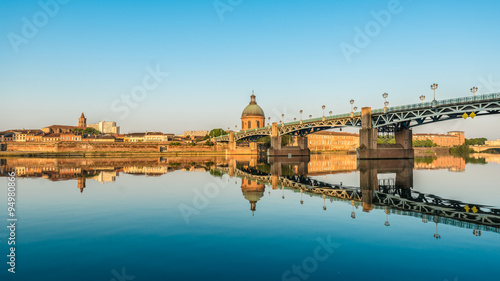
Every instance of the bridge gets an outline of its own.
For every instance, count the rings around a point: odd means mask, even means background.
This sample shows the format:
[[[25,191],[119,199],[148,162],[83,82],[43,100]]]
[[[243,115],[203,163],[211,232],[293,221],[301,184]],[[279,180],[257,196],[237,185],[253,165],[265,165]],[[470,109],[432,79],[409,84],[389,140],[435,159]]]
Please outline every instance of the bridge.
[[[360,159],[413,158],[412,137],[410,128],[437,122],[494,114],[500,114],[500,93],[490,94],[436,101],[377,109],[372,111],[370,107],[362,108],[362,111],[297,121],[280,124],[274,123],[268,126],[236,132],[214,138],[214,142],[227,142],[232,143],[239,140],[247,140],[254,141],[262,137],[271,136],[270,156],[297,155],[309,154],[307,147],[307,135],[318,131],[346,127],[355,127],[360,128],[360,147],[357,152]],[[379,148],[376,143],[378,132],[395,132],[396,146]],[[283,135],[297,136],[298,149],[281,148],[281,139]]]
[[[341,184],[332,184],[319,181],[303,175],[287,175],[283,176],[275,173],[267,174],[254,168],[242,168],[227,166],[218,166],[214,168],[215,171],[262,184],[268,184],[275,189],[279,187],[296,192],[305,193],[314,196],[352,203],[361,202],[363,206],[363,211],[368,212],[373,209],[391,209],[398,214],[419,217],[422,221],[433,220],[437,223],[447,224],[465,228],[476,229],[500,233],[500,210],[487,206],[457,201],[415,191],[408,186],[412,184],[413,175],[404,178],[407,183],[401,183],[401,178],[394,181],[388,185],[384,182],[379,181],[376,176],[378,172],[393,172],[399,169],[394,167],[384,168],[371,167],[362,164],[360,168],[361,187],[345,186]],[[404,164],[399,172],[407,173],[413,167]]]

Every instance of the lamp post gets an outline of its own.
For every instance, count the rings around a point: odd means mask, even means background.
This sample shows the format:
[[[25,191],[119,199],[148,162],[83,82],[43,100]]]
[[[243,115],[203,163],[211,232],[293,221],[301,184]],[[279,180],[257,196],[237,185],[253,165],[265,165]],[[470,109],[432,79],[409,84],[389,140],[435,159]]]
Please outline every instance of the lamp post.
[[[312,115],[309,115],[310,120],[312,117]]]
[[[282,114],[282,122],[283,120],[282,124],[284,125],[285,121],[284,123],[284,116],[286,115]]]
[[[270,124],[271,117],[268,117],[268,126],[270,126],[271,122]]]
[[[478,89],[477,87],[473,87],[469,90],[473,93],[474,98],[475,97],[475,93],[479,90]]]
[[[324,112],[326,107],[325,105],[322,105],[323,115],[322,120],[324,121],[325,120],[325,116]]]
[[[329,111],[329,115],[332,116],[333,111]]]
[[[388,103],[386,99],[387,99],[388,95],[388,93],[383,93],[382,97],[384,98],[384,113],[387,113],[387,107]]]
[[[352,99],[350,100],[351,108],[351,118],[353,118],[354,114],[353,112],[353,108],[354,100]]]
[[[424,102],[424,101],[426,97],[424,96],[426,95],[422,95],[419,97],[422,103],[422,107]]]
[[[437,105],[436,97],[435,92],[438,87],[438,84],[435,83],[430,86],[434,93],[434,98],[432,102],[433,107],[436,107]]]
[[[302,116],[303,110],[301,110],[299,111],[300,115],[300,124],[302,124]]]

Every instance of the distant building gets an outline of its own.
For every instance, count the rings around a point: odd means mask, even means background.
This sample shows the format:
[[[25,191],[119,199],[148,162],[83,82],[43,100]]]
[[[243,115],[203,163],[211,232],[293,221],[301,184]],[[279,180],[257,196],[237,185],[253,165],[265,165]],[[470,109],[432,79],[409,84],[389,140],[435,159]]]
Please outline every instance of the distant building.
[[[184,136],[190,136],[199,137],[203,137],[207,135],[208,135],[209,131],[201,130],[199,131],[184,131],[183,137]]]
[[[60,134],[58,133],[49,133],[51,134],[47,134],[43,136],[42,137],[42,141],[45,142],[56,142],[60,141]]]
[[[314,133],[307,135],[308,141],[308,148],[312,151],[324,150],[329,151],[341,150],[342,151],[352,151],[359,147],[359,135],[357,134],[337,132],[325,131]]]
[[[81,139],[81,141],[92,142],[114,142],[116,141],[115,137],[111,136],[93,135],[89,135],[91,136],[87,136]]]
[[[87,127],[92,128],[93,128],[99,131],[103,134],[119,134],[120,132],[120,127],[116,126],[116,122],[110,121],[100,121],[100,122],[93,124],[88,124]]]
[[[485,145],[488,146],[500,146],[500,139],[496,139],[498,140],[489,141],[485,141]]]
[[[413,141],[417,140],[424,141],[428,139],[432,141],[437,145],[443,147],[450,147],[457,146],[461,145],[465,143],[465,139],[464,132],[462,131],[451,131],[447,133],[449,134],[413,134]]]
[[[16,142],[23,142],[30,141],[34,141],[34,139],[33,139],[35,135],[40,135],[44,133],[40,130],[14,130],[12,131],[13,133],[12,140]]]
[[[145,133],[128,133],[130,134],[125,134],[124,138],[124,142],[144,142],[145,138]]]
[[[46,127],[42,128],[42,131],[47,134],[54,133],[70,133],[74,131],[72,130],[79,128],[76,126],[58,125],[53,125]]]
[[[82,141],[82,136],[81,134],[73,133],[63,133],[59,135],[61,136],[60,137],[61,141]]]
[[[173,134],[166,134],[159,132],[146,132],[144,136],[144,141],[149,142],[166,142],[172,139],[173,138]]]
[[[13,137],[14,133],[10,131],[6,131],[4,132],[0,132],[0,142],[5,142],[12,141],[13,139]]]

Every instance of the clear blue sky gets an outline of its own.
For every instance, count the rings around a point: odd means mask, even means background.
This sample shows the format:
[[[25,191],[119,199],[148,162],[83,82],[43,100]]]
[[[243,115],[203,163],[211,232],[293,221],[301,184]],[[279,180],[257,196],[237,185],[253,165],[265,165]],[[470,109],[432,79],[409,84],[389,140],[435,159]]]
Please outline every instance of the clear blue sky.
[[[350,111],[349,99],[354,98],[359,109],[367,105],[377,109],[383,106],[382,92],[388,92],[390,105],[415,103],[423,93],[431,100],[430,84],[439,82],[438,99],[467,96],[472,85],[479,87],[479,93],[500,92],[499,19],[500,2],[496,1],[402,1],[390,12],[391,1],[317,1],[295,0],[281,1],[241,0],[220,0],[218,9],[231,9],[219,15],[213,0],[125,1],[91,1],[73,0],[66,4],[58,4],[58,10],[44,19],[44,10],[37,1],[1,1],[0,6],[0,62],[0,90],[2,101],[0,116],[0,130],[16,128],[39,128],[54,124],[75,125],[80,114],[84,111],[90,123],[105,120],[115,120],[124,132],[158,130],[177,133],[187,130],[235,127],[253,89],[266,114],[276,120],[284,113],[298,118],[298,110],[303,109],[306,115],[320,116],[323,103],[336,114]],[[465,130],[467,137],[485,136],[492,139],[500,137],[500,131],[488,125],[500,121],[500,115],[463,121],[443,122],[437,125],[418,127],[414,131],[443,132],[450,130]],[[124,117],[121,99],[142,84],[148,74],[147,67],[157,68],[169,74],[148,91],[146,96]],[[341,44],[355,46],[356,27],[362,30],[372,27],[369,44],[358,44],[358,51],[347,60],[341,49]],[[371,12],[378,13],[383,10],[392,16],[374,27],[375,16]],[[23,17],[31,24],[38,20],[39,29],[35,32],[26,27]]]

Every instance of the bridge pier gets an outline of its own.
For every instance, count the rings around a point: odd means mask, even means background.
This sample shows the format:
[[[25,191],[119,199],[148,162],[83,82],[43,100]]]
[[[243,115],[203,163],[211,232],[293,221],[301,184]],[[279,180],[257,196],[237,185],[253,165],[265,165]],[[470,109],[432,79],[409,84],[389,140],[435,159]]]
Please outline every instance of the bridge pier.
[[[278,126],[276,122],[272,124],[271,135],[271,146],[268,151],[268,156],[289,156],[287,157],[296,156],[307,156],[310,154],[310,150],[308,148],[308,144],[307,137],[297,136],[297,146],[282,146],[282,138],[279,133]]]
[[[360,130],[360,146],[357,150],[358,159],[414,159],[414,151],[412,145],[412,131],[408,129],[403,129],[395,132],[395,138],[396,144],[385,144],[381,145],[377,144],[378,130],[372,127],[372,115],[370,106],[362,108],[361,119],[362,128]]]

